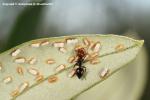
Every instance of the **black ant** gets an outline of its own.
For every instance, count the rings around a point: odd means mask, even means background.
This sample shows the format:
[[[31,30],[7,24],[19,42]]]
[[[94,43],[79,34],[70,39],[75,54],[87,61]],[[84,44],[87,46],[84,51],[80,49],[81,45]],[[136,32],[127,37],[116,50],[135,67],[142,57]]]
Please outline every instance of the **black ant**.
[[[85,57],[87,54],[84,48],[81,48],[76,50],[76,55],[78,58],[74,66],[74,67],[78,66],[79,67],[75,69],[75,74],[79,79],[83,77],[82,76],[85,74],[86,70],[86,67],[82,65],[84,62]]]

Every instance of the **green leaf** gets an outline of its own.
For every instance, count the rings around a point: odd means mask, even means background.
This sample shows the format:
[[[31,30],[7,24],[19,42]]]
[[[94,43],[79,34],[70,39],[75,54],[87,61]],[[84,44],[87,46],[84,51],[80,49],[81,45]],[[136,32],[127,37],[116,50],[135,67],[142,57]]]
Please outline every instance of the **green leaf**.
[[[80,95],[75,99],[79,100],[91,100],[93,97],[97,99],[96,100],[131,100],[140,100],[141,97],[143,93],[145,85],[146,85],[147,65],[147,55],[145,49],[143,48],[138,55],[133,61],[128,64],[124,66],[123,67],[122,69],[118,71],[106,80],[102,82],[103,83],[97,85],[88,91]],[[96,92],[99,91],[98,93]]]
[[[86,92],[90,91],[98,85],[102,85],[100,83],[116,72],[120,69],[125,65],[130,62],[135,58],[143,44],[144,40],[135,40],[127,37],[114,35],[100,35],[96,34],[90,35],[79,35],[59,37],[47,38],[40,39],[27,42],[9,50],[1,54],[0,57],[1,66],[2,66],[0,78],[1,79],[0,86],[0,99],[11,99],[24,100],[28,99],[43,100],[41,99],[50,100],[65,100],[72,99],[83,100],[82,97],[86,99],[90,98],[88,96],[84,96]],[[75,48],[80,46],[84,48],[88,53],[90,55],[83,64],[86,68],[85,78],[78,79],[75,74],[72,78],[68,77],[68,76],[73,69],[75,63],[69,63],[68,58],[74,55],[76,55]],[[29,69],[31,72],[31,67],[39,71],[38,75],[42,75],[45,77],[40,82],[34,79],[38,76],[33,74],[37,74],[34,72],[29,73]],[[95,92],[93,92],[93,99],[98,100],[100,99],[94,95],[98,95],[104,91],[97,88]],[[60,48],[54,46],[54,44],[58,46],[64,46],[56,43],[64,43],[65,45],[66,52],[60,52]],[[28,82],[29,86],[26,89],[21,91],[20,88],[24,82]],[[17,89],[21,92],[14,96],[10,95],[12,91]],[[13,80],[8,83],[4,80],[7,76],[11,76]],[[89,39],[90,46],[83,44],[83,39]],[[100,77],[103,68],[110,70],[104,74],[106,75]],[[58,71],[58,65],[66,65],[65,69]],[[56,62],[52,64],[48,64],[45,62],[49,59],[52,59]],[[92,52],[97,51],[99,55],[93,58]],[[94,49],[97,43],[100,43],[100,50]],[[17,73],[17,68],[22,68],[23,72]],[[16,59],[24,58],[16,63]],[[91,63],[91,62],[101,60],[95,64]],[[21,53],[14,52],[19,49]],[[75,44],[68,44],[68,42],[71,42]],[[53,81],[51,77],[55,78]],[[35,58],[37,60],[34,62]],[[102,88],[107,88],[106,86]],[[67,40],[69,40],[66,44]],[[41,44],[45,43],[45,45]],[[13,52],[13,57],[12,55]]]

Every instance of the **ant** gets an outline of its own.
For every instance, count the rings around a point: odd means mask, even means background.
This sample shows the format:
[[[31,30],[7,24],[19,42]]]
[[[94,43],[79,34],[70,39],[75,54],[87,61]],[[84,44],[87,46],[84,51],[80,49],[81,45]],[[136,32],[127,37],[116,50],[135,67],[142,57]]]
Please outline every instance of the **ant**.
[[[86,67],[82,65],[84,62],[85,57],[87,54],[84,48],[80,48],[76,50],[76,55],[78,58],[74,66],[74,67],[78,66],[79,67],[75,69],[75,74],[79,79],[83,77],[82,76],[85,74],[86,70]]]

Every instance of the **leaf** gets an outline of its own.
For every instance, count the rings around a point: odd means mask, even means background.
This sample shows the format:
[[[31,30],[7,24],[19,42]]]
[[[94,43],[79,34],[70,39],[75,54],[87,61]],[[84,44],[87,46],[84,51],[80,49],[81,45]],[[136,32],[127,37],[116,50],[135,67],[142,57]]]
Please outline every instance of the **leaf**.
[[[58,100],[79,99],[76,97],[82,96],[85,92],[89,91],[98,85],[103,81],[116,72],[124,66],[135,58],[144,42],[143,40],[135,40],[123,36],[111,35],[97,35],[99,34],[90,35],[79,35],[59,37],[47,38],[40,39],[27,42],[9,50],[5,52],[0,55],[0,60],[2,68],[0,78],[2,80],[0,83],[0,95],[1,95],[0,99],[13,99],[22,100],[31,99],[39,100],[43,99],[48,100]],[[76,75],[71,78],[67,76],[73,69],[75,63],[69,63],[68,58],[76,54],[74,49],[81,48],[79,47],[84,47],[86,51],[90,54],[89,58],[83,64],[86,68],[87,72],[85,78],[79,79],[76,76]],[[104,67],[105,68],[109,69],[108,73],[104,73],[104,77],[100,77],[101,71]],[[28,82],[29,86],[21,91],[20,88],[24,82]],[[11,76],[13,80],[8,83],[3,81],[7,76]],[[56,62],[52,64],[46,64],[47,60],[51,60],[53,59]],[[43,80],[38,81],[34,78],[41,75],[45,78],[40,78]],[[94,51],[98,51],[98,57],[92,57]],[[15,92],[16,94],[12,96],[12,91],[17,89],[22,92]],[[60,52],[61,49],[55,46],[59,46],[64,47],[62,43],[65,43],[65,47],[61,50],[64,52]],[[59,65],[66,65],[65,69],[61,70],[60,69]],[[98,89],[94,94],[97,95],[103,91]],[[83,44],[83,40],[88,39],[88,43],[87,41],[86,44]],[[98,48],[97,43],[100,44],[100,50],[96,48]],[[94,60],[97,64],[92,64]],[[32,68],[37,69],[31,71]],[[95,100],[99,100],[97,97]],[[19,67],[21,69],[18,71]],[[100,62],[96,61],[100,60]],[[66,52],[63,51],[66,50]],[[48,62],[51,63],[53,62]]]
[[[97,85],[88,91],[80,95],[75,99],[80,100],[91,100],[93,97],[97,99],[98,100],[133,100],[142,100],[140,99],[143,93],[145,85],[146,85],[147,65],[147,55],[144,48],[143,48],[138,55],[133,61],[126,65],[122,69],[118,71],[113,75],[106,80],[100,84]],[[99,91],[98,93],[96,92]]]

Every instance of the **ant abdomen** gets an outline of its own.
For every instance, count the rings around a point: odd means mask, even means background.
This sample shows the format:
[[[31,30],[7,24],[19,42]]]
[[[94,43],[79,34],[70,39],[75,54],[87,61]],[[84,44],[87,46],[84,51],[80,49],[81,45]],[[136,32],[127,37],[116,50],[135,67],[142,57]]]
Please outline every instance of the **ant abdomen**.
[[[83,68],[79,67],[80,68],[77,68],[75,73],[79,79],[83,76],[84,72],[85,72]]]

